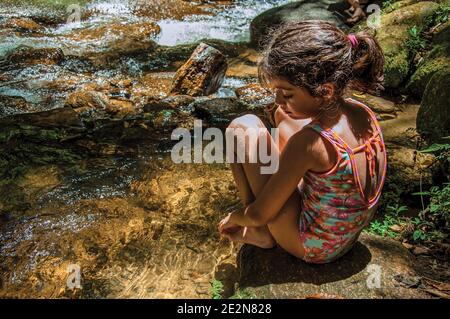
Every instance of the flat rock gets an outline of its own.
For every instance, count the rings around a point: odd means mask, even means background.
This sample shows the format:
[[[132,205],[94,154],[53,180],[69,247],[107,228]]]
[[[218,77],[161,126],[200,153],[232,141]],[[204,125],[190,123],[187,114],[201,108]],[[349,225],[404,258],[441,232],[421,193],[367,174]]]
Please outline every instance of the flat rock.
[[[414,277],[416,273],[414,267],[414,256],[397,241],[367,234],[362,234],[358,242],[348,254],[333,263],[320,265],[308,264],[288,254],[279,248],[264,250],[248,245],[242,246],[237,264],[241,266],[240,272],[239,287],[260,298],[304,298],[317,294],[338,296],[345,298],[423,298],[428,296],[420,290],[404,288],[396,279],[400,276],[407,278]],[[377,280],[373,280],[378,269],[380,273],[380,285],[376,288]]]

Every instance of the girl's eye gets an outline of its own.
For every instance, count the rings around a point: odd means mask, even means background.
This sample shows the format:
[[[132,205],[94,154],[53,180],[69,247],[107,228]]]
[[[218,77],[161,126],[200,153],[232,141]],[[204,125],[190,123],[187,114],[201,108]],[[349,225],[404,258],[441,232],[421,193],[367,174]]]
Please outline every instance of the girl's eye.
[[[284,99],[288,99],[292,98],[293,95],[285,96],[284,94],[283,97]]]

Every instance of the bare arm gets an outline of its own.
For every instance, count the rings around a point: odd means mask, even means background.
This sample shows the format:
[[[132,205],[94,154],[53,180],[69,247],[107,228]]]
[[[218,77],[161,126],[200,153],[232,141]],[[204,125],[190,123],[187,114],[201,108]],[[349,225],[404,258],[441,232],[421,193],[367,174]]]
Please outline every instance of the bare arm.
[[[313,158],[311,150],[312,142],[317,137],[313,131],[309,130],[302,130],[293,135],[289,140],[286,146],[280,156],[278,171],[272,175],[253,203],[247,206],[245,211],[231,214],[230,218],[230,222],[243,226],[257,227],[265,225],[275,217],[295,190],[307,170],[312,168]]]

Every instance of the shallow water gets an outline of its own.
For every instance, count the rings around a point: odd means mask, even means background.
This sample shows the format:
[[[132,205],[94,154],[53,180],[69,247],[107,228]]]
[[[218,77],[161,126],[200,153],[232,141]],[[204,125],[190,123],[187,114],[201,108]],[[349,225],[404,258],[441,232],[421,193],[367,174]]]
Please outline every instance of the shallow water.
[[[226,261],[233,257],[233,248],[228,242],[220,241],[216,229],[218,221],[228,212],[240,206],[230,172],[226,164],[172,164],[169,153],[164,151],[156,152],[143,148],[136,156],[83,160],[69,167],[53,165],[42,166],[29,170],[20,183],[31,206],[28,210],[3,223],[0,234],[0,246],[2,277],[1,297],[79,297],[83,298],[148,297],[167,297],[176,298],[210,297],[210,282]],[[72,265],[80,267],[82,289],[70,290],[66,284]]]
[[[14,196],[23,199],[22,211],[4,211],[0,216],[0,297],[101,298],[131,297],[170,298],[211,298],[210,282],[218,273],[231,294],[236,280],[235,247],[225,241],[219,241],[216,224],[229,212],[241,206],[228,164],[174,164],[171,159],[169,149],[157,143],[143,142],[125,155],[111,155],[79,160],[70,164],[54,164],[31,166],[15,180]],[[63,106],[68,93],[88,83],[102,86],[116,79],[132,79],[138,81],[133,91],[153,89],[146,86],[156,82],[164,87],[171,79],[173,72],[145,74],[140,61],[133,57],[125,57],[112,68],[92,71],[77,60],[66,61],[59,65],[30,65],[7,70],[0,74],[7,79],[0,86],[0,95],[21,97],[38,110],[46,110]],[[95,12],[79,23],[47,25],[39,34],[13,33],[0,33],[0,60],[19,47],[28,46],[35,48],[61,48],[66,55],[78,55],[108,51],[115,35],[109,34],[100,41],[87,39],[75,40],[67,36],[83,30],[114,22],[136,23],[148,20],[146,16],[136,14],[132,7],[132,1],[101,1],[84,1],[86,10]],[[280,5],[291,1],[259,0],[237,0],[231,5],[210,5],[203,8],[204,13],[191,15],[178,19],[165,17],[156,21],[163,31],[155,39],[159,44],[174,45],[194,42],[202,38],[214,38],[237,42],[248,40],[250,20],[259,13],[275,5]],[[33,4],[24,6],[22,1],[8,0],[8,5],[0,7],[0,23],[11,17],[19,16],[64,18],[66,1],[28,1]],[[221,88],[211,98],[235,96],[234,89],[256,80],[226,77]],[[69,280],[73,267],[80,270],[81,289],[72,289]]]

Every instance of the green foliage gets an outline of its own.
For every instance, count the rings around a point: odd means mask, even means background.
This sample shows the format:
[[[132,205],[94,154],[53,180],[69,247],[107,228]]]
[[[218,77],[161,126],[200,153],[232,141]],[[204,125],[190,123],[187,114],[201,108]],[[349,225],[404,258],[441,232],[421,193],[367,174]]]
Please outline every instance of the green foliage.
[[[432,15],[427,18],[426,23],[428,26],[430,28],[439,24],[447,22],[450,11],[450,6],[444,3],[441,3],[436,11]]]
[[[411,222],[414,226],[414,231],[411,238],[415,241],[428,241],[441,240],[446,238],[445,232],[446,234],[450,220],[450,183],[445,183],[442,187],[436,186],[431,187],[429,191],[416,193],[412,195],[429,196],[430,198],[430,202],[427,208],[416,218]]]
[[[450,144],[444,143],[446,144],[442,144],[436,143],[423,150],[419,151],[421,153],[432,153],[436,156],[436,160],[434,161],[441,163],[445,163],[450,164]],[[441,138],[444,140],[449,140],[450,142],[450,136],[449,136]]]
[[[223,287],[223,283],[219,280],[214,279],[214,280],[211,281],[211,287],[212,299],[222,299]]]
[[[411,185],[400,175],[393,170],[388,173],[380,204],[379,209],[383,216],[371,222],[367,231],[374,234],[396,238],[402,238],[416,242],[441,241],[447,238],[449,224],[450,200],[450,183],[445,183],[441,185],[433,185],[429,190],[412,194]],[[402,202],[402,196],[408,194],[426,197],[428,205],[424,209],[417,217],[413,218],[404,216],[404,214],[408,209]],[[433,144],[426,148],[418,152],[423,153],[431,153],[435,155],[435,161],[432,163],[450,163],[450,145],[445,143],[440,144]],[[450,140],[450,137],[444,137],[443,140]],[[398,225],[396,229],[393,225]]]
[[[383,0],[382,5],[382,10],[385,11],[390,11],[393,6],[395,2],[395,0]]]
[[[418,52],[426,48],[426,42],[423,38],[421,32],[422,34],[422,29],[417,27],[418,26],[414,25],[408,31],[409,38],[406,42],[406,45],[411,55],[412,56],[413,56]]]
[[[392,238],[396,238],[400,235],[397,232],[391,229],[395,225],[400,225],[404,223],[401,215],[405,212],[408,211],[408,207],[397,203],[394,205],[387,205],[387,211],[382,221],[375,220],[371,222],[368,231],[371,233],[376,234],[382,236],[387,236]]]
[[[246,290],[239,290],[239,289],[228,299],[255,299],[258,297],[252,292],[250,292]]]

